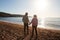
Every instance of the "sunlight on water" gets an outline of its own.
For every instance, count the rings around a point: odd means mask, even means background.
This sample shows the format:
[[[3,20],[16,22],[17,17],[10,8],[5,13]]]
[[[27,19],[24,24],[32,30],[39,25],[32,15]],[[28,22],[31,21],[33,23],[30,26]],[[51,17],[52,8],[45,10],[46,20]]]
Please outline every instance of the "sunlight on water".
[[[41,18],[41,23],[40,21],[41,25],[38,25],[38,28],[42,28],[49,29],[54,29],[54,27],[47,27],[45,24],[45,18]]]
[[[60,28],[56,28],[52,26],[47,26],[45,22],[46,21],[45,18],[42,18],[40,23],[42,23],[38,25],[38,29],[39,28],[51,29],[60,30]]]
[[[39,28],[45,28],[45,18],[42,18],[41,21],[41,25],[38,25]]]

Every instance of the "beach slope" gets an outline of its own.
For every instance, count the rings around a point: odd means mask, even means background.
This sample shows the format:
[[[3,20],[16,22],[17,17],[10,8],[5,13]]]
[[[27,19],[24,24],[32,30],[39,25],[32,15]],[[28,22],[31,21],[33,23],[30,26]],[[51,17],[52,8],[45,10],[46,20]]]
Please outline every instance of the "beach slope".
[[[19,24],[14,24],[6,22],[1,22],[0,20],[0,40],[29,40],[31,35],[31,27],[29,27],[30,34],[28,35],[24,38],[23,33],[24,33],[23,29],[23,25]],[[36,38],[35,34],[32,39],[33,40],[60,40],[60,30],[52,30],[48,29],[38,28],[38,35],[36,39],[35,36]]]

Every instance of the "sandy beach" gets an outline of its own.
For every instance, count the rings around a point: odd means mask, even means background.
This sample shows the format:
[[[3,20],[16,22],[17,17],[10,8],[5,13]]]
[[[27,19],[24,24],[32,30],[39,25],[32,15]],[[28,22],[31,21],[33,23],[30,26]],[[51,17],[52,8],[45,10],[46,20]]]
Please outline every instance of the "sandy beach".
[[[23,39],[23,31],[24,33],[23,28],[24,28],[23,25],[19,24],[14,24],[6,22],[4,22],[0,21],[0,40],[29,40],[31,33],[31,27],[29,27],[30,34],[28,35]],[[60,30],[52,30],[48,29],[38,28],[38,35],[37,39],[35,38],[35,34],[32,39],[33,40],[60,40]]]

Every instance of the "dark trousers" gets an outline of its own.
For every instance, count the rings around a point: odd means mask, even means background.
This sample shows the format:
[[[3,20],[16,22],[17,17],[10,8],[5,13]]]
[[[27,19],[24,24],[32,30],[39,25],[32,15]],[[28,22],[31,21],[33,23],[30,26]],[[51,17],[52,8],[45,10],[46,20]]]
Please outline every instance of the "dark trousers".
[[[33,37],[34,33],[34,29],[35,30],[36,38],[37,36],[37,26],[32,26],[32,33],[31,37]]]
[[[29,34],[29,32],[28,23],[24,23],[24,35]]]

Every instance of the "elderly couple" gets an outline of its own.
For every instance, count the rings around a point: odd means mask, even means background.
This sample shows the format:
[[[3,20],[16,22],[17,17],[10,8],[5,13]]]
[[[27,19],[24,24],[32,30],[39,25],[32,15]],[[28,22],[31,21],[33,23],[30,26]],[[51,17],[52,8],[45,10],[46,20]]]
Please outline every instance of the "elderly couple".
[[[24,24],[24,35],[25,37],[27,33],[28,36],[29,32],[29,28],[28,25],[32,24],[32,33],[31,37],[33,37],[34,33],[34,29],[37,37],[37,30],[38,20],[36,15],[34,15],[31,22],[29,22],[28,16],[28,12],[26,12],[25,15],[24,15],[22,20]]]

